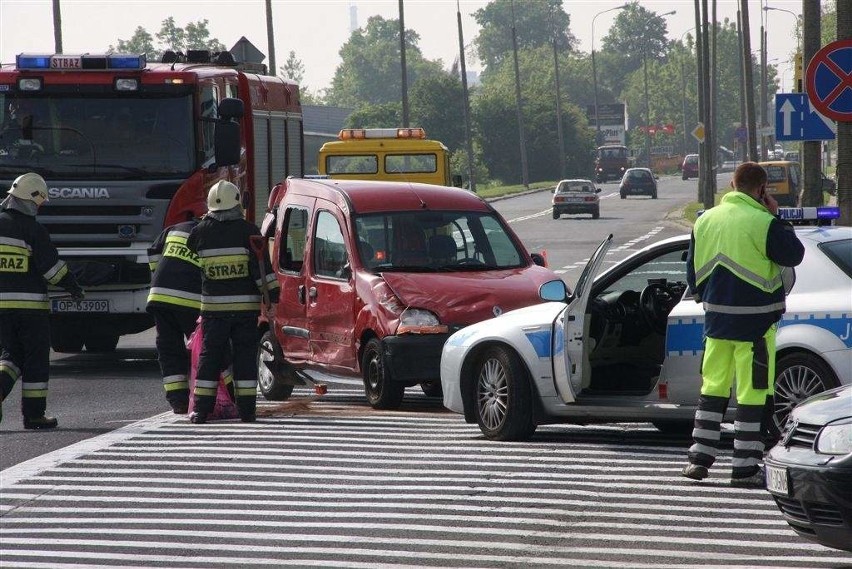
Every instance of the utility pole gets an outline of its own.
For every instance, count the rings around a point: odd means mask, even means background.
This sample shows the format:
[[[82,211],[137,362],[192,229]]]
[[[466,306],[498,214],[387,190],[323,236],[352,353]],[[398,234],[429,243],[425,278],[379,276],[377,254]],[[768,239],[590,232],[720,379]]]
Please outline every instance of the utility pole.
[[[461,78],[463,90],[464,106],[465,136],[467,159],[469,186],[470,191],[476,193],[474,158],[472,142],[472,134],[470,114],[470,106],[468,85],[466,73],[462,20],[459,1],[457,0],[457,16],[459,43],[459,51]]]
[[[557,124],[557,132],[559,155],[560,179],[566,179],[566,161],[563,131],[563,123],[560,88],[559,66],[558,55],[557,34],[554,23],[553,12],[551,11],[552,42],[553,46],[555,85],[556,106]]]
[[[713,119],[711,115],[711,79],[708,72],[703,83],[704,97],[703,117],[705,137],[705,159],[702,168],[705,174],[705,178],[701,200],[706,210],[714,206],[713,190],[715,186],[713,179],[715,174],[716,150],[714,145]],[[702,46],[702,70],[711,71],[709,46],[710,40],[710,34],[708,16],[708,0],[702,0],[702,16],[701,23],[703,39]]]
[[[838,122],[837,135],[837,203],[841,211],[840,219],[837,224],[845,226],[852,226],[852,122]],[[844,40],[852,38],[852,0],[837,0],[836,4],[837,14],[837,40]],[[804,53],[807,54],[807,46]],[[806,56],[805,62],[809,61]]]
[[[704,121],[705,91],[705,84],[707,80],[704,70],[703,57],[703,45],[705,38],[701,24],[701,9],[699,0],[694,0],[694,7],[696,27],[696,43],[695,47],[696,51],[697,81],[697,95],[698,103],[697,116],[699,121]],[[704,165],[707,161],[707,140],[705,135],[704,141],[699,141],[699,171],[697,201],[703,204],[704,198],[704,189],[707,183],[707,176],[705,172]]]
[[[742,56],[737,58],[740,90],[739,104],[740,126],[741,129],[746,129],[746,122],[745,99],[746,85],[744,77],[743,60]],[[738,53],[743,53],[742,19],[740,10],[738,8],[737,13],[737,26],[738,48]],[[738,139],[738,156],[740,161],[745,161],[747,156],[747,140],[745,141]]]
[[[767,93],[767,57],[766,34],[765,26],[763,21],[766,17],[766,12],[761,10],[760,47],[760,89],[759,87],[760,106],[759,113],[761,130],[759,135],[761,143],[760,157],[764,161],[768,159],[767,138],[763,133],[763,128],[767,126],[768,122],[766,116],[768,104]],[[762,5],[765,0],[761,0]]]
[[[748,0],[740,0],[740,9],[742,16],[742,43],[743,47],[742,54],[744,73],[744,80],[747,88],[745,89],[746,99],[745,103],[748,138],[748,160],[758,162],[756,138],[757,135],[755,113],[753,88],[753,69],[751,53],[750,32],[748,5]]]
[[[273,22],[271,0],[266,0],[265,4],[266,8],[266,15],[267,33],[269,57],[269,71],[270,75],[275,76],[277,73],[277,67],[276,62],[274,41]]]
[[[62,38],[61,19],[60,0],[53,0],[53,19],[54,31],[55,49],[54,53],[63,53]]]
[[[801,196],[801,206],[818,206],[823,205],[823,197],[821,175],[821,141],[804,141],[802,146],[803,190]],[[808,0],[803,0],[802,5],[803,27],[803,62],[809,62],[821,46],[821,10],[819,4]],[[807,89],[807,82],[803,81],[805,92]]]
[[[712,50],[710,60],[710,89],[709,122],[711,126],[709,132],[711,153],[713,160],[710,170],[710,175],[706,188],[706,194],[704,202],[706,207],[712,207],[715,202],[715,195],[717,187],[716,176],[719,164],[718,155],[718,126],[717,122],[718,108],[718,103],[717,99],[718,91],[717,52],[718,35],[717,16],[717,0],[712,0],[712,45]]]
[[[512,17],[512,25],[511,29],[512,39],[515,81],[516,107],[519,132],[521,161],[522,175],[522,184],[525,189],[529,189],[528,168],[524,129],[522,111],[522,101],[520,83],[517,42],[515,22],[514,0],[511,1]]]
[[[410,126],[409,121],[409,110],[408,93],[407,76],[406,53],[404,14],[404,0],[399,0],[398,5],[399,5],[400,49],[401,71],[402,110],[402,115],[403,127],[407,128]]]

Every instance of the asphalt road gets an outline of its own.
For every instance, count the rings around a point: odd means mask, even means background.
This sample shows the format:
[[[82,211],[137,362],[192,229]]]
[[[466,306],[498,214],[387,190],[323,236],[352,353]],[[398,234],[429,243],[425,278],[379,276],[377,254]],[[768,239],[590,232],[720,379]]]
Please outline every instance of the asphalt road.
[[[18,410],[20,400],[20,384],[16,387],[3,406],[4,416],[0,426],[0,470],[46,453],[169,410],[163,394],[154,345],[154,331],[150,330],[139,334],[122,337],[114,354],[51,354],[51,377],[47,413],[58,417],[60,428],[53,431],[24,431]],[[695,199],[697,182],[693,180],[685,182],[675,177],[663,177],[659,182],[658,200],[638,196],[619,200],[617,182],[601,184],[601,218],[593,221],[590,215],[566,215],[558,220],[552,220],[549,191],[538,191],[493,202],[494,207],[505,217],[531,252],[546,252],[549,264],[570,286],[574,284],[590,254],[609,233],[614,233],[614,247],[606,262],[615,262],[647,243],[689,230],[677,223],[678,213],[687,202]]]

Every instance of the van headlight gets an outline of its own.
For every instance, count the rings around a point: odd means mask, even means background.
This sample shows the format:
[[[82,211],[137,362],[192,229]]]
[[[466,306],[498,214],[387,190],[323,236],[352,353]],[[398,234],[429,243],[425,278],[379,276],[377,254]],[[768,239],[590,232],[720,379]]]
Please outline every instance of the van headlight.
[[[852,418],[847,418],[835,423],[827,425],[821,430],[817,440],[816,447],[817,452],[824,454],[843,455],[852,453]]]
[[[448,332],[448,326],[442,325],[436,315],[430,311],[424,309],[414,308],[406,308],[402,313],[400,317],[400,322],[397,331],[398,334],[431,334],[444,333]]]

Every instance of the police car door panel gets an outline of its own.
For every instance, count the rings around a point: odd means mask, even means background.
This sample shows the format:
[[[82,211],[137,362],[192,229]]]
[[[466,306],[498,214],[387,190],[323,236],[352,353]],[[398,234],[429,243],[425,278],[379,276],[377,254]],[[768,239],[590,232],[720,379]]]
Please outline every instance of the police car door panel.
[[[308,264],[307,279],[307,310],[309,327],[311,331],[310,340],[311,359],[315,363],[321,364],[344,371],[356,369],[356,358],[354,346],[355,291],[350,260],[352,252],[348,248],[351,238],[344,215],[336,205],[318,198],[311,233],[310,259],[306,259]]]
[[[661,372],[661,382],[666,384],[667,402],[684,405],[697,405],[702,382],[700,371],[703,354],[703,338],[704,312],[701,304],[694,301],[687,290],[685,295],[669,314],[667,321],[665,358]]]
[[[308,254],[306,246],[315,199],[302,196],[289,196],[281,205],[279,211],[279,227],[276,232],[277,268],[277,276],[280,286],[279,298],[275,326],[276,336],[287,360],[293,363],[303,362],[309,360],[310,354],[309,338],[310,334],[307,319],[306,265],[305,260]]]
[[[609,235],[598,247],[578,280],[568,307],[557,318],[554,324],[553,345],[554,384],[563,402],[572,403],[581,389],[585,343],[584,333],[587,308],[593,282],[611,245],[613,236]]]

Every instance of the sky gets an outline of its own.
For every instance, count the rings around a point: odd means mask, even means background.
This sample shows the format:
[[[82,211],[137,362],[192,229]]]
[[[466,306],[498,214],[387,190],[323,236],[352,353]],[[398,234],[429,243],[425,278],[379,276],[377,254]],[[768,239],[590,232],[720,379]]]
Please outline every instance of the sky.
[[[61,0],[64,53],[99,53],[123,39],[130,39],[138,25],[155,35],[163,20],[171,16],[179,27],[206,18],[211,35],[230,48],[244,35],[262,52],[268,55],[265,0]],[[277,66],[282,67],[292,49],[305,66],[305,75],[302,84],[312,91],[328,88],[340,60],[339,51],[350,35],[350,7],[355,6],[358,27],[364,26],[370,16],[379,15],[387,19],[399,18],[399,0],[370,1],[354,0],[272,0],[273,23]],[[427,59],[441,59],[447,70],[458,56],[457,8],[461,10],[464,42],[469,45],[479,32],[473,14],[489,2],[475,0],[431,0],[404,0],[405,28],[415,30],[420,36],[419,48]],[[54,53],[52,0],[0,0],[0,63],[13,63],[16,54],[23,52]],[[793,47],[796,20],[793,14],[778,10],[762,11],[763,4],[801,15],[802,0],[749,0],[752,50],[759,50],[759,30],[762,22],[767,28],[768,60],[779,67],[779,74],[785,83],[781,91],[789,91],[793,81],[791,64],[787,62]],[[570,30],[578,38],[581,51],[598,50],[619,10],[600,12],[622,5],[625,0],[563,0],[563,9],[570,15]],[[660,15],[675,9],[676,14],[665,16],[670,39],[678,40],[695,27],[694,0],[641,0],[640,5]],[[717,0],[717,16],[720,21],[728,18],[735,22],[738,0]],[[468,71],[480,70],[479,62],[467,58]],[[523,9],[524,0],[515,0],[516,9]]]

